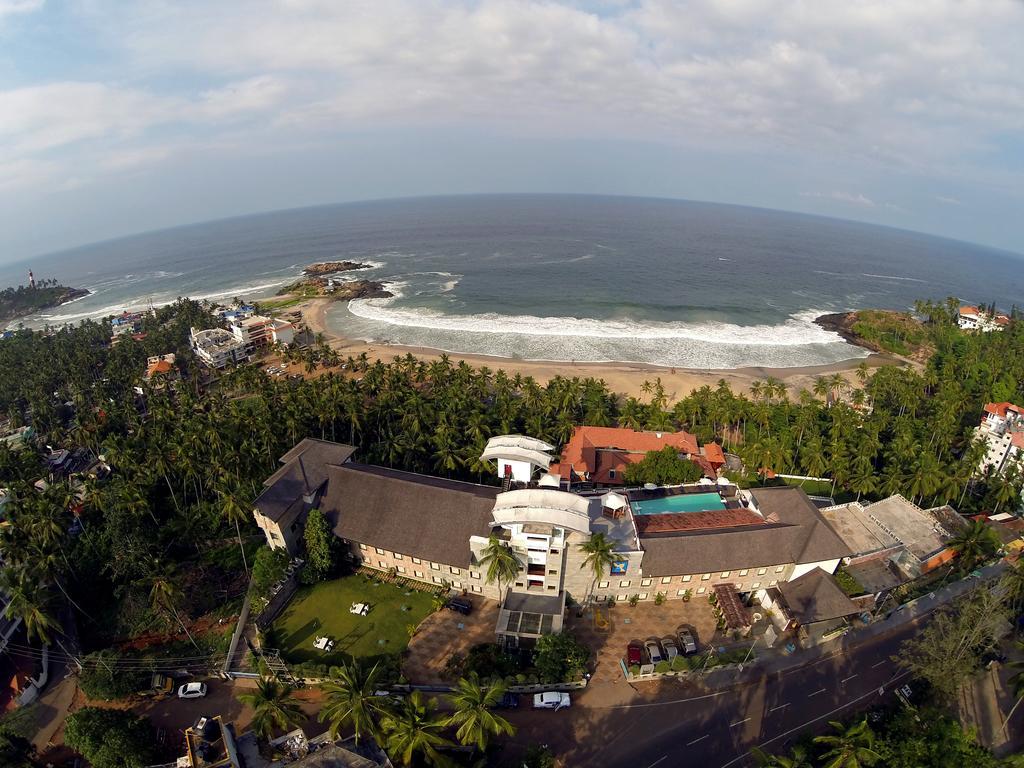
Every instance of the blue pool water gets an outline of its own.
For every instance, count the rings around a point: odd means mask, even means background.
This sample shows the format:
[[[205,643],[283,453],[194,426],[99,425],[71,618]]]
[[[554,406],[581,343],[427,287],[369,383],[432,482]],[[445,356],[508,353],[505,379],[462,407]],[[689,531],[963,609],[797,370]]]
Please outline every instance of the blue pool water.
[[[726,505],[718,493],[697,493],[671,496],[639,502],[631,502],[631,507],[634,514],[643,515],[708,511],[724,509]]]

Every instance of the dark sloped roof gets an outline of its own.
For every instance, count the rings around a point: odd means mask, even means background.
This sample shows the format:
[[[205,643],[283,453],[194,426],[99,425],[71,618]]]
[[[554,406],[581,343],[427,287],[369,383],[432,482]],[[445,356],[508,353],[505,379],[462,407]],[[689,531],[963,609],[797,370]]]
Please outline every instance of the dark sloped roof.
[[[465,567],[470,565],[470,536],[487,536],[491,530],[492,511],[499,488],[454,481],[368,465],[349,463],[342,466],[329,466],[327,489],[320,506],[338,536],[356,542],[436,562]]]
[[[349,445],[310,438],[306,438],[281,457],[282,466],[264,482],[265,489],[255,501],[255,505],[263,515],[278,522],[291,510],[302,503],[302,497],[311,495],[323,486],[327,479],[327,467],[344,464],[357,449]]]
[[[654,577],[710,572],[793,563],[823,562],[849,556],[850,550],[828,525],[803,491],[798,488],[781,487],[758,489],[751,493],[765,520],[763,524],[731,529],[692,531],[671,531],[655,534],[641,535],[641,545],[645,553],[642,562],[644,575]]]
[[[819,568],[815,568],[809,572],[791,581],[780,583],[778,588],[788,606],[790,615],[802,624],[806,624],[849,616],[859,612],[857,605],[845,594],[831,575]]]

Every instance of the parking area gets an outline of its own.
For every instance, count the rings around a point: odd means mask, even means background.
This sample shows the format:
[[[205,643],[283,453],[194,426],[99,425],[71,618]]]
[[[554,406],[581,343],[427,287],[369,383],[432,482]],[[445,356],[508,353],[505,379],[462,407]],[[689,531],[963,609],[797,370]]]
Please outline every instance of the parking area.
[[[449,681],[451,676],[445,672],[445,665],[449,658],[455,654],[465,656],[472,646],[483,643],[492,643],[496,641],[496,627],[499,609],[497,602],[477,597],[471,597],[473,609],[469,617],[450,610],[438,611],[428,616],[420,624],[416,633],[409,642],[408,653],[403,665],[403,672],[411,682],[423,684]]]
[[[625,657],[627,645],[634,639],[643,641],[650,637],[662,637],[675,634],[677,627],[684,625],[690,626],[700,651],[712,641],[716,630],[717,621],[710,605],[704,596],[696,596],[691,601],[669,600],[660,605],[645,601],[634,606],[620,603],[610,608],[603,604],[594,606],[593,610],[587,609],[581,618],[570,612],[567,628],[594,651],[596,666],[593,680],[610,682],[621,678],[619,660]]]

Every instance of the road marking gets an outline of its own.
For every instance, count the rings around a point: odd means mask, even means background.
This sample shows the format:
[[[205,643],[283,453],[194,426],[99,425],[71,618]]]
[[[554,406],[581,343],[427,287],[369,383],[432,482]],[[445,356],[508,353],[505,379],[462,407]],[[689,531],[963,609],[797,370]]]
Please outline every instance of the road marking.
[[[826,692],[827,689],[823,688],[819,690],[814,692],[815,693],[808,694],[808,697],[812,697],[821,693]]]
[[[769,713],[772,712],[782,709],[791,705],[789,703],[785,703],[768,710]]]
[[[751,719],[752,718],[748,717],[738,722],[730,724],[730,728],[736,727],[743,724]]]
[[[648,766],[648,768],[652,768],[668,758],[668,755],[664,755],[653,763]]]
[[[873,669],[883,665],[887,663],[887,660],[883,660],[879,662],[878,662],[870,667]]]
[[[793,734],[807,729],[810,725],[827,718],[867,698],[877,695],[877,691],[873,689],[837,707],[831,711],[818,716],[802,724],[796,726],[765,741],[756,746],[762,749],[774,742]],[[721,768],[726,768],[749,758],[749,749],[721,766]],[[893,683],[902,678],[909,676],[909,670],[894,675],[888,682]]]
[[[705,735],[694,740],[688,743],[687,742],[687,746],[691,746],[709,737],[709,734],[705,734]]]
[[[856,672],[855,674],[841,680],[841,683],[844,683],[857,677],[857,676]]]
[[[622,704],[599,707],[591,707],[591,709],[623,709],[642,708],[678,704],[698,701],[730,695],[736,692],[732,689],[726,689],[703,695],[666,701],[649,702],[634,704]]]

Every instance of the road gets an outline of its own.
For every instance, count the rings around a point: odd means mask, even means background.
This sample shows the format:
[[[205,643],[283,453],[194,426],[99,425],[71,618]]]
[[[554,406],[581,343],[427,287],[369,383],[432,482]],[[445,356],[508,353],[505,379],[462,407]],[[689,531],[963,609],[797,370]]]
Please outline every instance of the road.
[[[710,690],[676,680],[636,685],[639,694],[626,703],[605,706],[589,704],[590,690],[581,695],[575,708],[557,713],[522,710],[509,716],[519,728],[516,743],[549,743],[568,766],[600,765],[604,768],[670,768],[674,766],[699,766],[703,768],[728,768],[742,765],[751,746],[761,745],[770,752],[785,751],[788,743],[810,727],[825,727],[829,719],[843,718],[848,712],[868,706],[880,697],[879,688],[885,686],[885,696],[892,696],[893,683],[906,677],[891,659],[903,641],[919,631],[911,624],[895,632],[861,643],[843,655],[822,659],[807,666],[778,673],[732,672],[736,685],[724,690]],[[522,706],[530,706],[527,697],[523,697]]]

